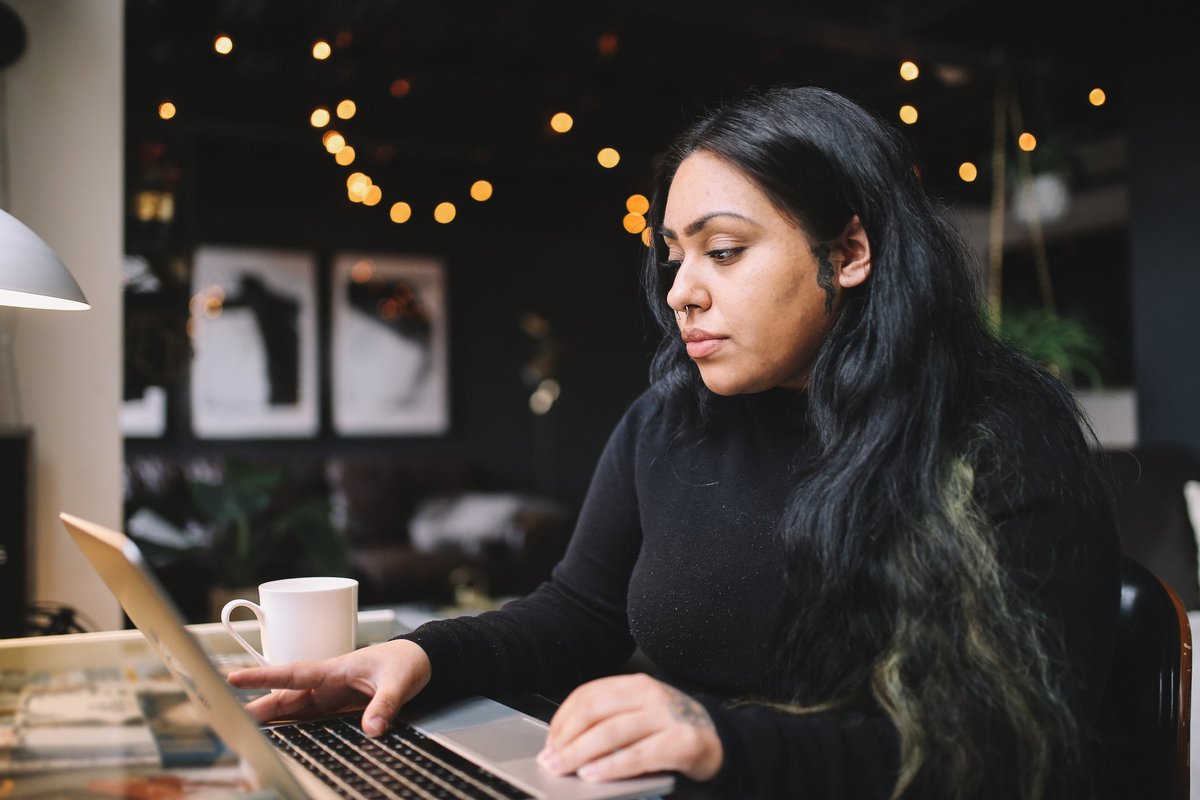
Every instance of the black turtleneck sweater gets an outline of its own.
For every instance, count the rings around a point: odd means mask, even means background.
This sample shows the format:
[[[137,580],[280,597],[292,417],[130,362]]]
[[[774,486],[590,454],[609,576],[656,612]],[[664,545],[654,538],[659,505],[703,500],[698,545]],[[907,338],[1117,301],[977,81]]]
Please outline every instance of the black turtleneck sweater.
[[[431,696],[525,692],[563,692],[587,680],[621,671],[636,645],[657,667],[656,675],[695,695],[711,714],[724,750],[723,767],[712,785],[721,796],[888,798],[898,769],[898,735],[885,714],[829,712],[796,716],[753,705],[727,706],[725,700],[749,695],[785,698],[783,688],[769,686],[767,649],[783,587],[784,552],[776,530],[792,489],[792,466],[808,434],[801,397],[785,390],[719,400],[719,423],[703,440],[671,440],[678,412],[652,389],[636,401],[622,418],[602,454],[567,553],[548,582],[527,597],[481,616],[430,623],[405,636],[421,645],[432,661]],[[1005,501],[989,511],[1010,551],[1024,554],[1009,569],[1062,636],[1077,714],[1086,728],[1090,724],[1108,668],[1118,604],[1118,544],[1110,517],[1063,500],[1056,452],[1037,435],[1038,420],[1032,419],[1019,484],[992,495]]]

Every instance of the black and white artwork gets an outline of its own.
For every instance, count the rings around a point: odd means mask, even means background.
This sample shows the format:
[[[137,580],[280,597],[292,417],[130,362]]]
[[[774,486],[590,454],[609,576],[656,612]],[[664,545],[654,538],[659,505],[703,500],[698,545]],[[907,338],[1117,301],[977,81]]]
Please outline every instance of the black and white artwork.
[[[204,247],[195,253],[190,323],[194,352],[191,376],[192,427],[200,438],[259,438],[302,437],[316,434],[319,426],[316,327],[315,266],[313,256],[300,252]]]
[[[347,253],[336,256],[332,273],[331,340],[332,414],[335,430],[341,435],[427,435],[444,433],[448,428],[447,326],[445,309],[443,264],[433,259]]]

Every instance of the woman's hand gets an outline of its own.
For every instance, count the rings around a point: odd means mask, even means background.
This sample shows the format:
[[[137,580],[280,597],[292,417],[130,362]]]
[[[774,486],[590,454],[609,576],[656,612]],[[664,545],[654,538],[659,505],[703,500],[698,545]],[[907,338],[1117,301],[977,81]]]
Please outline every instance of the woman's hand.
[[[589,682],[578,688],[567,698],[551,720],[547,745],[537,759],[544,768],[557,775],[576,773],[587,781],[608,781],[661,771],[677,771],[694,780],[703,781],[716,775],[723,761],[723,750],[709,715],[698,702],[679,691],[646,675],[623,675]]]
[[[362,717],[362,728],[368,735],[378,736],[385,732],[395,714],[428,684],[431,674],[430,661],[421,646],[406,640],[396,640],[360,649],[336,658],[277,666],[249,668],[232,673],[228,680],[234,687],[249,689],[271,688],[280,690],[246,704],[246,709],[261,722],[333,713],[362,705],[364,700],[368,701]]]

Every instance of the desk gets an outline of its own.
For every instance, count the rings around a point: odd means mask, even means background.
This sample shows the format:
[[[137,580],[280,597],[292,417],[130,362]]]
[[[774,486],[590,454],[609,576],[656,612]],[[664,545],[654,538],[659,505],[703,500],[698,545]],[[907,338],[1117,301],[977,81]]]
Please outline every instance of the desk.
[[[0,640],[0,794],[0,798],[32,798],[133,797],[157,800],[273,797],[270,793],[253,792],[236,758],[208,730],[138,630]],[[218,663],[239,666],[250,660],[219,623],[189,626],[189,630]],[[390,610],[362,611],[359,616],[359,644],[385,641],[403,630]],[[256,620],[234,622],[239,632],[255,645],[259,644]],[[17,737],[18,713],[22,725]]]
[[[239,766],[227,753],[212,766],[166,768],[146,757],[139,763],[89,766],[85,769],[53,770],[48,773],[16,774],[0,762],[0,799],[17,798],[44,800],[134,797],[147,800],[266,800],[274,794],[251,791]],[[3,714],[13,705],[14,695],[6,692],[5,678],[21,673],[56,673],[79,676],[82,681],[99,669],[128,677],[157,676],[175,686],[138,630],[118,631],[0,640],[0,753],[12,746],[11,737],[6,741]],[[418,607],[402,607],[364,611],[359,614],[359,645],[387,640],[419,623],[438,617],[438,612]],[[248,664],[249,659],[218,622],[187,626],[205,650],[217,660]],[[501,698],[529,715],[548,721],[556,705],[542,697]],[[709,800],[710,794],[684,780],[671,797],[678,800]],[[257,620],[234,621],[235,628],[253,645],[259,645]],[[185,698],[181,691],[175,690],[176,697]]]

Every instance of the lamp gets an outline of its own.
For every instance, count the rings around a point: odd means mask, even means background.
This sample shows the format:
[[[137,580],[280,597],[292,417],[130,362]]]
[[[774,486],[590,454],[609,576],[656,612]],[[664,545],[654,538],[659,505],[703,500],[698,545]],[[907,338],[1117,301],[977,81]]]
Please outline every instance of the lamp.
[[[29,228],[8,213],[0,209],[0,306],[63,310],[84,310],[90,308],[88,301],[67,268],[49,246]],[[0,326],[0,388],[5,391],[4,403],[0,403],[0,424],[20,424],[21,418],[11,338],[4,326]]]
[[[60,310],[84,310],[90,308],[88,301],[67,268],[46,243],[31,230],[10,214],[0,210],[0,305]]]

